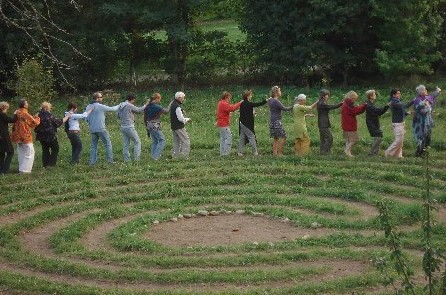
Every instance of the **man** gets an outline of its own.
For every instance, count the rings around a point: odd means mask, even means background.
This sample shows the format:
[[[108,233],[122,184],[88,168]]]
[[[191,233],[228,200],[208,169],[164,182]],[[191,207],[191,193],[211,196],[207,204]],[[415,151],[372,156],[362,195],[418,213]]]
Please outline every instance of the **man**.
[[[108,163],[113,163],[113,156],[112,145],[108,131],[106,130],[105,121],[105,112],[115,112],[119,109],[119,105],[112,107],[107,106],[102,104],[103,96],[101,92],[95,92],[93,95],[93,100],[86,108],[85,112],[89,112],[90,108],[95,108],[88,116],[86,120],[89,126],[89,130],[91,135],[90,160],[90,165],[92,166],[96,164],[97,160],[97,149],[99,138],[104,143],[106,150],[106,159]]]
[[[182,92],[177,92],[174,99],[171,103],[169,107],[171,127],[172,131],[173,139],[173,148],[172,153],[173,159],[181,155],[187,158],[190,152],[190,139],[187,133],[185,128],[185,124],[191,119],[184,117],[183,111],[181,107],[185,99],[185,94]]]
[[[134,113],[143,112],[146,105],[139,107],[133,106],[137,97],[133,94],[127,94],[127,100],[119,105],[118,116],[121,122],[121,130],[124,144],[123,145],[123,157],[125,162],[130,162],[130,141],[133,141],[134,146],[133,157],[134,161],[139,161],[141,153],[141,142],[137,132],[135,128],[134,122]]]

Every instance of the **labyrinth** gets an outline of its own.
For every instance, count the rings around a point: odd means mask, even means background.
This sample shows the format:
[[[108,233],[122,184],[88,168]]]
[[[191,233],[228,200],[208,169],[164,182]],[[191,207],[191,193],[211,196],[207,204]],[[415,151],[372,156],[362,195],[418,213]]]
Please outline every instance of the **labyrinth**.
[[[158,162],[146,160],[139,164],[103,164],[93,168],[83,165],[73,167],[62,164],[53,170],[38,169],[31,175],[8,175],[2,178],[0,217],[0,294],[392,294],[392,289],[383,285],[384,278],[371,261],[377,257],[388,257],[390,252],[379,221],[378,200],[387,199],[391,205],[394,223],[399,232],[408,260],[415,271],[415,280],[423,283],[421,263],[422,253],[422,231],[420,223],[423,213],[422,204],[426,189],[424,178],[425,170],[423,159],[410,157],[400,160],[359,156],[351,160],[340,156],[311,156],[305,159],[289,156],[275,158],[267,155],[223,158],[206,156],[211,152],[203,148],[188,160],[173,160],[168,157]],[[430,195],[438,200],[434,236],[435,246],[445,246],[446,161],[443,152],[432,153]]]

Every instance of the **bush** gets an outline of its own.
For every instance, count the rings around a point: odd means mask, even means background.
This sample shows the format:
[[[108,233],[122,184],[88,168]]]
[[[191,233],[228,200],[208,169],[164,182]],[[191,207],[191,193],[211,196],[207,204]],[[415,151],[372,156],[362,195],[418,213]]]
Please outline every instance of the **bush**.
[[[35,59],[26,59],[21,65],[17,67],[16,74],[17,79],[15,91],[19,97],[26,98],[30,102],[37,102],[48,101],[57,94],[53,88],[55,80],[52,71],[44,68],[42,64]]]

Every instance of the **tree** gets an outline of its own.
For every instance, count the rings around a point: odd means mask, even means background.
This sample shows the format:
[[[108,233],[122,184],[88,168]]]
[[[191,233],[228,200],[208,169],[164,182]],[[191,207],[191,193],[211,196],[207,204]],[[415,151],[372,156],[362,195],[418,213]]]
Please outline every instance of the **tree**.
[[[443,0],[427,0],[397,1],[391,2],[383,0],[372,0],[372,12],[380,24],[378,28],[380,47],[376,55],[376,61],[381,71],[388,77],[403,76],[421,74],[431,74],[433,71],[433,63],[437,61],[441,58],[441,54],[437,49],[437,43],[441,35],[441,27],[444,15],[438,13],[440,4],[446,2]]]
[[[60,47],[70,51],[79,57],[87,58],[84,54],[75,47],[66,36],[69,34],[54,18],[58,14],[55,10],[56,4],[52,2],[32,0],[0,0],[0,22],[9,27],[19,31],[30,41],[36,51],[47,58],[57,69],[64,80],[66,81],[65,77],[63,73],[63,69],[70,68],[70,64],[67,63],[55,53],[55,48]],[[68,6],[72,9],[79,10],[79,4],[74,0],[65,0],[63,5]]]
[[[270,76],[274,79],[281,77],[286,81],[295,81],[303,77],[307,83],[315,73],[321,79],[342,81],[347,84],[351,73],[362,71],[373,71],[374,42],[377,38],[371,28],[375,25],[367,15],[370,8],[369,1],[364,0],[356,1],[327,0],[323,1],[311,0],[289,0],[272,2],[263,0],[245,0],[243,4],[241,23],[241,27],[248,34],[248,39],[257,51],[260,64],[266,67]]]

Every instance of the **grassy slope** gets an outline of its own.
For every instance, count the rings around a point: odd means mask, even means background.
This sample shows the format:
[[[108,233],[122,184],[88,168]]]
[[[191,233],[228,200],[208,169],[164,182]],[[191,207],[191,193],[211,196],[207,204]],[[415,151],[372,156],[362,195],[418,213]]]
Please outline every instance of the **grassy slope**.
[[[261,157],[255,158],[251,156],[220,158],[218,154],[219,135],[215,126],[215,106],[222,89],[213,88],[205,90],[186,90],[187,97],[184,108],[193,121],[187,128],[192,144],[191,158],[187,161],[170,160],[171,137],[167,117],[162,118],[167,144],[162,160],[156,162],[149,160],[150,142],[146,137],[141,115],[137,115],[137,128],[143,143],[143,156],[139,165],[122,164],[122,140],[115,114],[107,114],[107,123],[112,139],[116,164],[111,166],[104,163],[104,149],[100,143],[100,164],[93,168],[87,166],[89,139],[86,124],[82,125],[84,147],[81,166],[69,166],[69,141],[59,129],[60,155],[57,168],[45,170],[41,168],[40,145],[36,143],[36,159],[33,175],[12,174],[1,177],[0,218],[23,216],[20,220],[0,227],[0,266],[22,265],[20,270],[0,267],[0,287],[37,293],[80,294],[100,294],[104,287],[91,287],[90,281],[126,283],[132,285],[144,284],[175,285],[179,294],[202,292],[213,293],[204,287],[215,284],[227,287],[214,292],[240,294],[238,288],[250,294],[269,292],[273,294],[336,294],[379,287],[381,279],[368,262],[373,255],[383,255],[385,247],[375,212],[367,218],[362,210],[382,197],[393,201],[395,222],[406,227],[406,233],[402,238],[404,245],[412,249],[420,249],[421,232],[416,225],[422,214],[420,203],[424,194],[423,161],[412,156],[414,151],[409,120],[406,125],[405,159],[401,161],[381,157],[371,158],[366,156],[370,139],[366,129],[363,115],[359,117],[360,142],[354,149],[357,158],[347,160],[342,153],[343,145],[339,109],[331,113],[334,137],[333,155],[323,157],[318,155],[318,137],[316,118],[308,118],[308,127],[312,141],[312,154],[303,160],[292,155],[292,115],[284,113],[284,123],[289,136],[285,158],[270,157],[271,141],[268,135],[268,108],[256,108],[256,127]],[[228,210],[242,209],[264,213],[275,218],[289,218],[295,226],[310,228],[316,223],[327,229],[338,229],[344,232],[316,238],[257,245],[247,244],[216,247],[170,248],[145,240],[142,236],[154,219],[167,220],[179,214],[221,208]],[[431,194],[443,204],[446,200],[445,190],[446,184],[446,138],[442,135],[445,126],[444,109],[438,109],[433,137]],[[20,241],[23,233],[71,216],[73,220],[52,235],[50,245],[57,254],[53,257],[45,257],[25,250]],[[127,217],[129,221],[111,231],[108,241],[115,251],[91,250],[81,242],[84,235],[107,221]],[[363,262],[367,267],[360,274],[319,281],[317,277],[330,277],[330,263],[353,261]],[[298,93],[306,92],[310,103],[316,99],[317,91],[283,87],[282,103],[289,106]],[[381,118],[384,134],[383,147],[387,147],[393,139],[388,113]],[[436,226],[436,245],[445,245],[444,222]],[[57,276],[75,276],[83,280],[73,285],[57,282]],[[327,262],[326,269],[299,266],[299,261]],[[166,107],[175,91],[171,89],[155,89],[164,95],[162,103]],[[254,88],[254,99],[259,100],[267,96],[268,88]],[[232,116],[233,146],[237,144],[237,113]],[[332,103],[338,101],[346,89],[333,89]],[[62,115],[65,102],[56,101],[55,115]],[[233,87],[234,101],[240,99],[241,87]],[[152,291],[128,291],[117,285],[117,294]],[[172,291],[154,288],[155,293],[165,294]],[[88,101],[77,99],[81,110]],[[378,106],[386,102],[386,97],[379,97]],[[118,102],[106,98],[104,103],[111,105]],[[419,267],[420,260],[412,256],[413,263]],[[18,170],[15,158],[11,170]],[[115,265],[118,269],[108,269],[105,265]],[[406,91],[402,97],[410,98]]]

